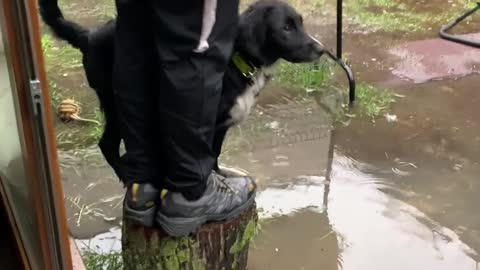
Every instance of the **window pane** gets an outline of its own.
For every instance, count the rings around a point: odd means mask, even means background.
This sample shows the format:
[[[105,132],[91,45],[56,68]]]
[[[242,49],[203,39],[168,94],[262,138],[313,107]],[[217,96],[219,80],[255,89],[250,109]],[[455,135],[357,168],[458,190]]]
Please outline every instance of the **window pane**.
[[[0,20],[0,124],[0,181],[6,192],[15,217],[28,255],[33,269],[39,269],[43,264],[41,260],[41,253],[38,238],[33,210],[26,177],[20,135],[15,110],[13,94],[15,85],[12,80],[11,67],[7,60],[8,56],[5,51],[6,45],[5,34],[1,35],[4,28],[3,21]]]

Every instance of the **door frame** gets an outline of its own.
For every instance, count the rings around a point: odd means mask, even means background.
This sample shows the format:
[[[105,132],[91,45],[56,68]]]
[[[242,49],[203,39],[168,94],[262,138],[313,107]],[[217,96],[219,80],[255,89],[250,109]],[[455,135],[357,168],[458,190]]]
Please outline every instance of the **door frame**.
[[[5,50],[15,86],[12,90],[14,99],[23,157],[25,164],[26,176],[33,203],[32,208],[35,212],[36,230],[39,238],[44,264],[40,269],[53,270],[64,270],[72,269],[72,263],[65,210],[63,192],[58,160],[52,112],[48,89],[48,83],[44,66],[44,62],[41,45],[41,39],[38,14],[35,0],[1,0],[3,7],[3,17],[5,24],[4,42],[6,46]],[[29,266],[34,270],[40,266]]]

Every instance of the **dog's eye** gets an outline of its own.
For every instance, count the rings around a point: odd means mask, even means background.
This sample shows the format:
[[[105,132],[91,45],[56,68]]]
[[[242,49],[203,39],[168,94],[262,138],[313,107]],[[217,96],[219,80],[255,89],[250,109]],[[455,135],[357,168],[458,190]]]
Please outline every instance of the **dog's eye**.
[[[293,26],[289,23],[288,23],[284,25],[284,30],[288,32],[292,31],[293,30]]]
[[[296,26],[296,23],[294,19],[292,18],[287,18],[285,22],[284,29],[285,32],[290,32],[294,30],[295,30]]]

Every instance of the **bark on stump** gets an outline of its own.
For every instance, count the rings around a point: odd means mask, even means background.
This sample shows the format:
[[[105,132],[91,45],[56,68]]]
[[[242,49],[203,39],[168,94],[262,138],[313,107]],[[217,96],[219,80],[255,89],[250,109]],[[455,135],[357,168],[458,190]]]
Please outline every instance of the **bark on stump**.
[[[249,244],[256,232],[258,217],[255,205],[239,217],[231,221],[220,223],[212,223],[204,225],[188,237],[173,238],[168,236],[161,229],[139,226],[123,221],[122,247],[124,266],[124,270],[227,270],[231,269],[240,270],[245,270],[247,266]]]

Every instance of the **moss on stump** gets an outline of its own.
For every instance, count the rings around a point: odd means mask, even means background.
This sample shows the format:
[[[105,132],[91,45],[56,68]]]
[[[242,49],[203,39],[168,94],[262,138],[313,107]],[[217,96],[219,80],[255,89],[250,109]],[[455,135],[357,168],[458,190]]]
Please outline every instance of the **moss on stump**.
[[[165,234],[161,229],[144,227],[132,224],[125,221],[123,225],[122,242],[124,270],[227,270],[231,269],[240,270],[245,270],[247,266],[249,244],[256,232],[258,217],[255,205],[237,218],[227,222],[206,224],[190,235],[185,237],[173,238]]]

